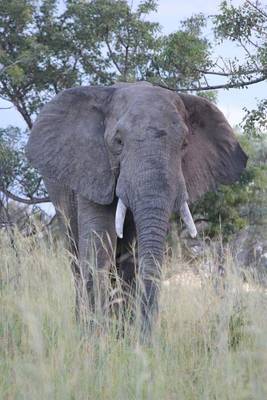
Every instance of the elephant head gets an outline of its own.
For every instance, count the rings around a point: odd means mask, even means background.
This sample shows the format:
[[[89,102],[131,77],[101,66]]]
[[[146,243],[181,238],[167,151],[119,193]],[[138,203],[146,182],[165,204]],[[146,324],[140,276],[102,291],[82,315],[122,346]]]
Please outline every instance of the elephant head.
[[[107,205],[112,203],[115,195],[119,198],[116,216],[116,227],[118,235],[122,237],[124,216],[127,208],[131,209],[137,230],[139,266],[146,290],[143,313],[148,314],[152,309],[157,307],[157,287],[152,283],[151,275],[155,280],[159,277],[165,240],[170,216],[173,210],[181,213],[192,236],[197,234],[188,206],[206,192],[215,189],[220,183],[224,184],[231,183],[238,179],[246,164],[247,158],[235,138],[232,129],[219,109],[206,99],[186,94],[180,94],[143,82],[133,84],[120,84],[109,87],[81,87],[65,90],[45,106],[34,125],[27,148],[28,157],[34,166],[38,168],[42,175],[63,183],[86,198],[98,204]]]

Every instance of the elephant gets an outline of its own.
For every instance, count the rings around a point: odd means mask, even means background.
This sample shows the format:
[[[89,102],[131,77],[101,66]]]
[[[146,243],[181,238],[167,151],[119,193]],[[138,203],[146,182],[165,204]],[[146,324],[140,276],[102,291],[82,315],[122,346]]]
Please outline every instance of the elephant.
[[[106,303],[105,290],[112,262],[116,264],[126,292],[135,286],[141,298],[139,309],[141,318],[140,337],[144,339],[151,336],[154,322],[158,314],[159,293],[165,242],[170,218],[173,213],[180,214],[191,236],[195,237],[197,232],[189,206],[208,191],[216,190],[219,184],[230,184],[238,180],[246,165],[247,157],[235,137],[231,127],[222,113],[213,103],[202,97],[170,90],[145,82],[120,83],[110,86],[82,86],[64,90],[43,107],[34,124],[26,148],[26,153],[30,162],[42,175],[50,198],[62,219],[66,218],[68,222],[68,235],[71,239],[71,250],[78,260],[72,271],[78,280],[82,278],[85,285],[90,307],[94,308],[97,300],[104,310]],[[137,244],[137,262],[135,262],[129,248],[134,239]],[[100,294],[98,300],[93,289],[97,278]],[[93,273],[89,266],[94,257]]]

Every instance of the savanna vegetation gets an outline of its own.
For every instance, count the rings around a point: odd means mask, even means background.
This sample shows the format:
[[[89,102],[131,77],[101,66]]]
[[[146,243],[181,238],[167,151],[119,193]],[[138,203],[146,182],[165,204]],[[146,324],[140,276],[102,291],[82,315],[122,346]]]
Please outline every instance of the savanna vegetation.
[[[207,261],[214,263],[216,257],[209,253],[198,262],[199,275],[193,275],[194,267],[187,265],[179,256],[166,260],[164,281],[162,287],[160,318],[155,329],[152,344],[149,348],[138,346],[138,324],[131,324],[127,319],[123,337],[120,318],[102,318],[100,314],[88,316],[94,320],[94,330],[85,321],[80,325],[76,323],[74,306],[75,296],[68,254],[50,239],[46,243],[33,237],[25,239],[18,234],[11,247],[5,236],[1,235],[1,278],[0,299],[1,316],[0,325],[0,399],[66,399],[204,399],[253,399],[263,400],[267,394],[266,375],[267,293],[246,271],[246,285],[236,269],[229,254],[226,263],[228,274],[224,281],[215,281],[202,268]],[[185,273],[176,275],[183,268]],[[171,267],[172,277],[168,278]]]
[[[178,24],[175,32],[165,35],[159,24],[152,21],[151,12],[157,11],[157,1],[151,0],[133,2],[122,0],[66,0],[62,2],[58,0],[1,0],[0,6],[0,190],[0,399],[239,399],[265,399],[267,395],[266,375],[267,297],[259,271],[244,269],[233,259],[230,249],[234,235],[247,227],[259,225],[267,233],[266,191],[267,183],[266,99],[259,99],[256,109],[247,110],[242,124],[234,129],[249,158],[248,166],[239,182],[208,194],[192,207],[195,219],[205,223],[202,238],[204,249],[197,259],[180,248],[177,241],[170,241],[173,248],[166,256],[160,316],[150,348],[139,347],[137,340],[138,323],[126,322],[124,337],[120,318],[107,318],[104,322],[101,315],[88,316],[95,320],[95,330],[84,320],[79,327],[75,319],[75,297],[73,280],[69,266],[69,255],[53,230],[55,219],[48,216],[41,205],[50,202],[41,178],[24,157],[24,147],[34,120],[42,105],[63,89],[82,84],[107,85],[120,81],[146,80],[169,89],[194,93],[216,102],[218,90],[242,90],[245,97],[247,87],[267,80],[267,9],[262,2],[245,0],[238,8],[223,0],[216,16],[197,14]],[[214,58],[214,45],[230,40],[244,52],[241,57],[232,59]],[[1,126],[1,117],[10,106],[23,118],[20,126]],[[213,273],[223,259],[226,275],[222,278]],[[207,246],[211,240],[219,244],[223,256],[218,260],[217,247]]]

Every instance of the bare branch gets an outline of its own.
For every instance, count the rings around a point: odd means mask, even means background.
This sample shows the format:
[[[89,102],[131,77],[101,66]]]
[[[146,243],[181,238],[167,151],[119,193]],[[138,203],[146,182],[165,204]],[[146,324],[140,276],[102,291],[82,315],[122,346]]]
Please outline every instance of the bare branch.
[[[209,85],[208,81],[206,76],[204,74],[204,79],[207,86]],[[200,85],[199,84],[199,86],[200,86]]]
[[[266,80],[266,76],[263,76],[256,79],[249,81],[245,82],[245,81],[238,83],[230,83],[218,85],[197,86],[192,87],[175,89],[168,86],[169,85],[161,84],[156,84],[154,85],[159,86],[169,90],[181,92],[191,92],[196,91],[196,92],[200,91],[204,91],[221,89],[244,88],[250,85],[252,85]]]
[[[221,76],[228,77],[234,74],[226,72],[215,71],[197,70],[196,70],[197,72],[207,75],[212,75]]]
[[[107,46],[109,52],[110,58],[111,56],[112,61],[117,69],[122,76],[122,71],[115,59],[114,56],[114,54],[111,48],[110,44],[108,40],[108,36],[106,36],[105,42]]]
[[[37,204],[42,203],[46,203],[50,202],[50,201],[49,197],[37,198],[34,197],[30,199],[21,198],[21,197],[16,195],[12,193],[8,190],[1,186],[0,189],[8,198],[21,203],[29,205]]]
[[[259,68],[252,55],[248,49],[243,42],[241,38],[239,41],[239,42],[241,46],[244,50],[249,58],[253,61],[253,65],[254,64],[256,68]]]
[[[1,83],[3,87],[9,98],[6,99],[1,96],[3,99],[8,101],[14,105],[23,118],[27,125],[30,130],[32,127],[32,121],[25,104],[23,99],[23,95],[20,93],[15,94],[10,91],[5,82],[1,81]]]
[[[12,107],[14,106],[10,106],[8,107],[0,107],[0,110],[6,110],[14,108]]]
[[[223,71],[223,70],[221,66],[220,68],[222,71],[223,72],[211,70],[207,70],[197,69],[196,72],[207,75],[211,75],[228,77],[235,76],[237,73],[233,71],[227,72]],[[242,73],[249,75],[259,73],[265,74],[267,70],[263,68],[259,68],[256,64],[256,68],[254,69],[249,70],[245,71],[245,69]]]

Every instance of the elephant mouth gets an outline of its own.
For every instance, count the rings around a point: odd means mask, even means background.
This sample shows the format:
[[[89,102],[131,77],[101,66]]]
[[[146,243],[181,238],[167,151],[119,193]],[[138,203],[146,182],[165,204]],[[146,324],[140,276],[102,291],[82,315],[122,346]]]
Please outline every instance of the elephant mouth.
[[[181,204],[180,211],[180,215],[191,237],[194,238],[197,236],[197,230],[191,213],[187,202],[185,201]],[[119,199],[117,205],[115,217],[115,227],[117,236],[121,239],[123,238],[123,230],[125,218],[127,210],[126,206],[120,198]]]

